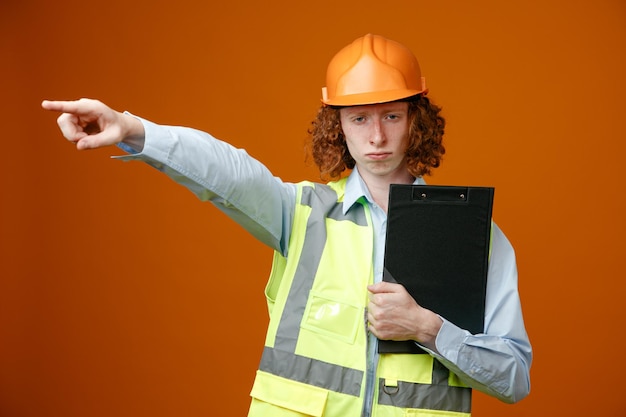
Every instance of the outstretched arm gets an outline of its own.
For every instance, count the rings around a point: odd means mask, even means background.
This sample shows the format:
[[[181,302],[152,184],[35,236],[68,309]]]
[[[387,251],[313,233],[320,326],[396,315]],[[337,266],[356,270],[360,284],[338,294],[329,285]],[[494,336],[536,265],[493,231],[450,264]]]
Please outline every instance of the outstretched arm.
[[[78,150],[91,149],[117,144],[123,142],[139,152],[143,149],[144,139],[144,131],[143,124],[133,116],[115,111],[98,100],[82,99],[74,101],[53,101],[43,100],[42,107],[47,110],[63,113],[58,117],[57,122],[64,137],[71,142],[75,143]]]
[[[297,189],[294,184],[284,182],[277,178],[261,163],[248,155],[246,151],[219,140],[204,132],[191,128],[159,125],[126,113],[117,112],[99,101],[87,99],[81,99],[76,101],[42,101],[43,109],[62,112],[57,121],[64,136],[81,150],[123,144],[122,148],[131,154],[115,157],[122,160],[137,160],[145,162],[163,172],[178,183],[188,188],[203,201],[210,201],[262,242],[285,255],[290,232],[291,219]]]

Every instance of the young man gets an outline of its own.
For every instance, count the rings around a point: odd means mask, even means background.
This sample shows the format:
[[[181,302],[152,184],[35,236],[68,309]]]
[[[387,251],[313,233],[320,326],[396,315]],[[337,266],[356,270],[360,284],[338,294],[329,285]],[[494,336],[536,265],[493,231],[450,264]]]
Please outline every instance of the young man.
[[[442,140],[445,123],[439,108],[430,102],[417,60],[405,46],[379,36],[366,35],[342,49],[328,65],[327,85],[323,90],[323,104],[311,129],[313,158],[324,175],[337,180],[327,183],[285,183],[273,176],[263,165],[245,153],[202,132],[184,127],[161,126],[111,109],[97,101],[84,99],[73,102],[42,102],[43,108],[64,113],[57,119],[64,136],[82,150],[117,144],[130,153],[120,159],[145,161],[173,178],[204,200],[210,201],[275,251],[273,268],[266,290],[270,319],[263,355],[252,391],[251,416],[343,416],[470,415],[472,387],[507,402],[515,402],[528,395],[531,348],[524,326],[517,288],[517,274],[513,249],[498,227],[493,226],[484,333],[473,335],[417,304],[401,285],[381,282],[389,184],[424,184],[422,177],[438,166],[444,151]],[[414,340],[429,354],[377,354],[377,339]],[[349,176],[338,179],[341,173],[351,169]]]

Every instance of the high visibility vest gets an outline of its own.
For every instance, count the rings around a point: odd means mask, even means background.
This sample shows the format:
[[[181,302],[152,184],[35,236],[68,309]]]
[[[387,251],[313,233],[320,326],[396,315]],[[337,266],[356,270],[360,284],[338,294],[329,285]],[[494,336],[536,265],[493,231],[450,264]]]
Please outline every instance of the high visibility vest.
[[[287,258],[276,252],[270,277],[266,290],[270,320],[263,354],[251,393],[252,401],[248,417],[281,417],[290,416],[343,417],[360,416],[363,408],[366,369],[367,331],[365,310],[368,302],[367,285],[373,282],[373,229],[368,205],[356,204],[344,215],[342,209],[345,183],[344,179],[326,185],[306,182],[298,184],[297,200]],[[376,371],[372,417],[428,416],[470,416],[471,390],[429,354],[381,354]]]

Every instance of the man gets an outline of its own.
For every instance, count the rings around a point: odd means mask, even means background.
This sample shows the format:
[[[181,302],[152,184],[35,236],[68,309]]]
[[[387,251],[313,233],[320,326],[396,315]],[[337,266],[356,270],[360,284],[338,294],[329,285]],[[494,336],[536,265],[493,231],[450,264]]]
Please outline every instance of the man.
[[[201,199],[210,201],[275,251],[273,269],[266,289],[270,318],[264,351],[251,394],[250,416],[339,416],[470,415],[472,387],[507,402],[515,402],[528,395],[531,348],[523,323],[517,287],[517,274],[513,249],[498,227],[493,226],[484,333],[473,335],[417,304],[401,285],[381,282],[389,184],[424,184],[422,177],[438,166],[444,151],[441,141],[445,123],[439,108],[430,102],[417,60],[405,46],[379,36],[366,35],[342,49],[329,64],[321,108],[311,130],[313,158],[323,174],[337,180],[324,184],[305,182],[294,184],[282,182],[244,152],[201,132],[189,128],[162,126],[111,109],[97,101],[83,99],[75,102],[42,102],[45,109],[63,112],[57,121],[65,137],[82,150],[117,144],[130,153],[120,159],[145,161],[188,188]],[[376,339],[411,340],[423,347],[429,354],[377,354]],[[343,171],[352,169],[349,176],[337,179]]]

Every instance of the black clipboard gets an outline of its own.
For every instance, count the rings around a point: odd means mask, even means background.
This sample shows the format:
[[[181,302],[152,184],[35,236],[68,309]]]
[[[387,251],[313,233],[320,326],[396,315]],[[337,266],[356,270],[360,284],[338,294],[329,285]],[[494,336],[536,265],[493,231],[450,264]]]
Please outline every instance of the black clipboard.
[[[409,185],[392,184],[390,188],[383,280],[402,284],[420,305],[433,311],[458,326],[475,334],[484,332],[485,302],[493,201],[495,188],[489,187]],[[414,341],[403,342],[379,340],[378,353],[425,353]]]

